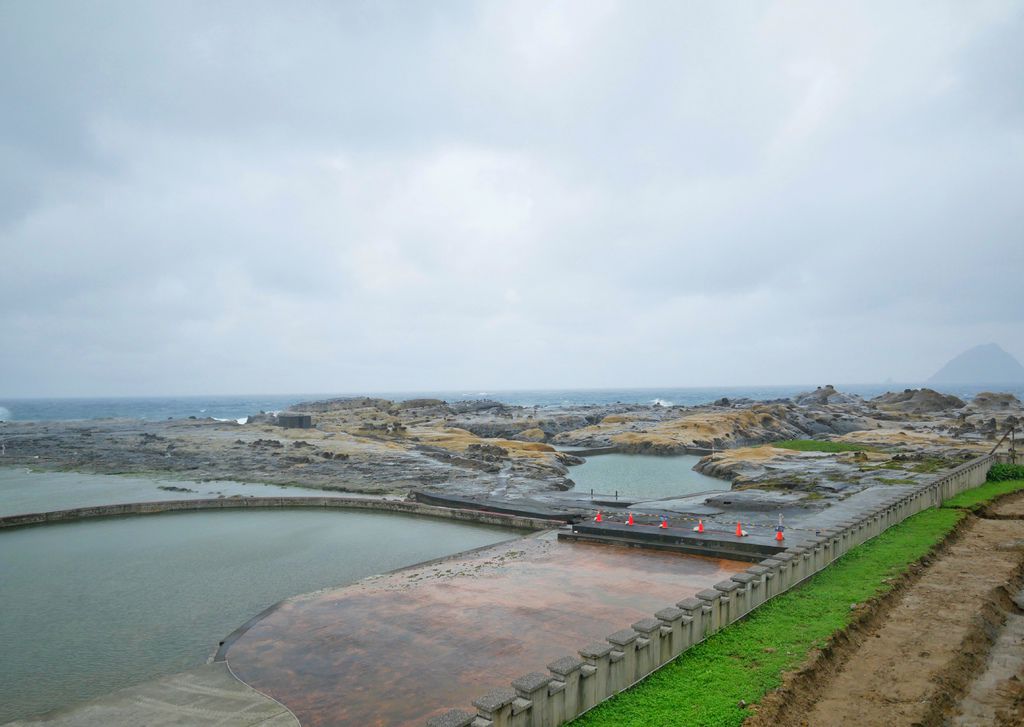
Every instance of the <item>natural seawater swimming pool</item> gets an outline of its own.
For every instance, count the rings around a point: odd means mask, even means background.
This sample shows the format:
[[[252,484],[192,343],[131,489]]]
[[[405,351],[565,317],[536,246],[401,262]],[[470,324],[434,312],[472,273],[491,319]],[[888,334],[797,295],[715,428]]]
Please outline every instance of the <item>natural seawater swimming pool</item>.
[[[668,456],[612,453],[589,456],[584,464],[571,467],[568,476],[576,483],[575,492],[588,493],[592,488],[595,494],[613,495],[617,490],[621,499],[632,500],[656,499],[694,494],[699,492],[728,490],[732,485],[727,481],[701,474],[691,469],[701,458],[690,455]]]
[[[514,530],[384,513],[302,510],[185,513],[96,520],[0,531],[0,723],[59,707],[203,663],[223,638],[250,618],[285,597],[347,583],[377,573],[515,537]]]
[[[82,700],[203,663],[221,638],[271,604],[289,596],[355,581],[363,577],[513,537],[513,531],[380,513],[280,510],[191,513],[97,520],[0,532],[0,595],[4,616],[0,621],[0,723]],[[120,502],[236,495],[322,494],[318,491],[230,482],[202,482],[56,472],[31,473],[23,468],[0,468],[0,515]],[[692,472],[697,456],[595,455],[570,471],[578,489],[610,494],[617,488],[624,498],[655,498],[730,487],[729,483]],[[158,485],[188,487],[194,494],[159,490]]]

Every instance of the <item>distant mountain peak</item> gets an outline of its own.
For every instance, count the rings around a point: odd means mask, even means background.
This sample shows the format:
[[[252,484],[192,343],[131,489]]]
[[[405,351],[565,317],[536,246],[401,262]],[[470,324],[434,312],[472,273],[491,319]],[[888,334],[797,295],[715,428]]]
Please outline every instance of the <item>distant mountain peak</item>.
[[[1024,383],[1024,366],[996,343],[988,343],[971,348],[955,357],[928,379],[928,383],[943,384],[1017,384]]]

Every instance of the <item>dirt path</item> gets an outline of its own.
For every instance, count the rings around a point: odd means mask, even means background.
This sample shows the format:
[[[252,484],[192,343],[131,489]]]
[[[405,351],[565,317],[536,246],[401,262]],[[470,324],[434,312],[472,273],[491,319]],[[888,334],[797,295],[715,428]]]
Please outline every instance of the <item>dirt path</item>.
[[[906,582],[800,672],[788,678],[782,690],[766,699],[757,715],[747,721],[748,727],[789,723],[822,727],[856,724],[860,727],[939,725],[1024,725],[1024,665],[1019,644],[1024,634],[1019,603],[1024,565],[1024,498],[1019,495],[987,510],[985,518],[972,518],[929,565],[908,577]]]

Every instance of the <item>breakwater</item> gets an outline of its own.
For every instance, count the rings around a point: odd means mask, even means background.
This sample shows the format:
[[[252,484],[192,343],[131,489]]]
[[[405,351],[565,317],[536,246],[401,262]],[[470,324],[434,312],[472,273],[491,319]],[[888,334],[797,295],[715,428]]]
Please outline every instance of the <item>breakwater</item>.
[[[940,505],[943,500],[983,483],[993,463],[1009,461],[1008,456],[991,454],[971,460],[928,483],[902,489],[866,511],[819,531],[817,535],[759,562],[740,573],[681,600],[606,637],[604,641],[581,645],[577,652],[547,663],[545,671],[534,671],[473,699],[474,712],[456,708],[427,721],[428,727],[524,727],[561,725],[627,688],[719,630],[741,618],[766,601],[806,580],[852,549],[920,511]]]
[[[92,518],[149,515],[163,513],[214,510],[272,508],[306,508],[380,511],[438,518],[525,530],[541,530],[556,527],[562,523],[558,520],[470,509],[459,509],[405,501],[362,498],[330,497],[239,497],[126,503],[4,516],[0,518],[0,528],[22,527],[75,521]]]

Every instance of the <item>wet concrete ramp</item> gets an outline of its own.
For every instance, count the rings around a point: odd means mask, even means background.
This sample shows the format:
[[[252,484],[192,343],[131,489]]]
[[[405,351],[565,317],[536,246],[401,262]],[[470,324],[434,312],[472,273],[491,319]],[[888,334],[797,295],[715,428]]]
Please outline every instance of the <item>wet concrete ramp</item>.
[[[7,727],[96,727],[100,725],[107,727],[180,727],[184,725],[195,727],[297,727],[298,723],[293,715],[284,707],[238,681],[223,663],[213,663],[123,689],[93,700],[23,720],[9,723]]]
[[[586,645],[743,570],[746,563],[613,546],[559,541],[549,534],[487,548],[467,555],[369,579],[351,586],[289,599],[236,634],[221,651],[238,678],[287,705],[305,725],[421,725],[426,719],[455,707],[468,708],[473,699]]]

